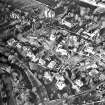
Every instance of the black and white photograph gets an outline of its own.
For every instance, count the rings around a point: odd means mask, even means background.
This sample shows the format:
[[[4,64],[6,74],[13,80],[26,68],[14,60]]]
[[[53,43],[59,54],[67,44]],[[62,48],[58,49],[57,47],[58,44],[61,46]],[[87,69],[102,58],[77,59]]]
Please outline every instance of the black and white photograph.
[[[105,105],[105,0],[0,0],[0,105]]]

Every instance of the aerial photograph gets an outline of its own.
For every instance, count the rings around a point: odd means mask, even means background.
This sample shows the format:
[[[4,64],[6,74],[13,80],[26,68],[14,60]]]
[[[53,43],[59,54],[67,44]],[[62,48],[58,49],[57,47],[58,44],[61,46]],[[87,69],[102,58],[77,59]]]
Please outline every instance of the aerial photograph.
[[[105,0],[0,0],[0,105],[105,105]]]

